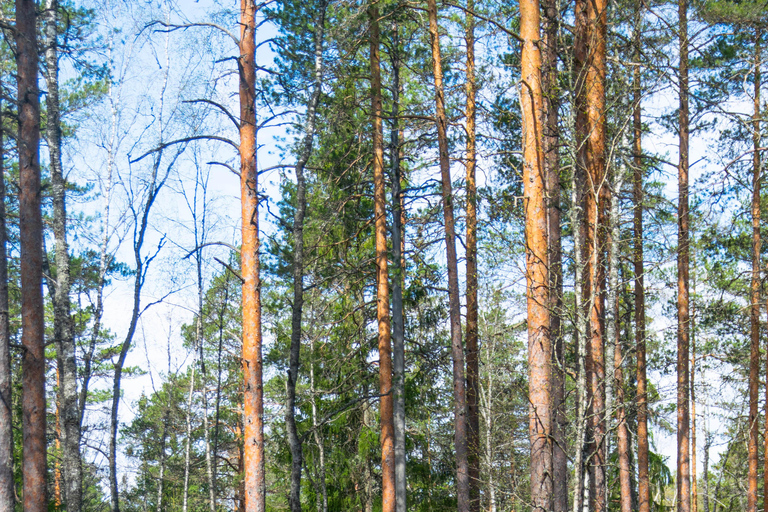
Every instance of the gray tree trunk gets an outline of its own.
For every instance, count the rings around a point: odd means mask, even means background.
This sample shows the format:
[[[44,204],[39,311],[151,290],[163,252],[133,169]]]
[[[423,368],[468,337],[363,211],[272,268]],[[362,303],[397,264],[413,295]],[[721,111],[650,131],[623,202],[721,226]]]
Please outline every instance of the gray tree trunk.
[[[304,174],[305,167],[311,155],[316,126],[316,114],[322,90],[323,64],[324,26],[327,0],[321,0],[321,6],[315,26],[314,41],[314,78],[312,94],[307,109],[305,133],[295,171],[297,183],[293,228],[294,257],[293,262],[293,292],[290,357],[288,374],[286,408],[286,425],[292,461],[289,501],[291,512],[301,512],[301,475],[303,463],[302,438],[298,434],[295,417],[296,389],[300,362],[305,263],[304,258],[304,243],[303,234],[306,209],[306,184]]]
[[[190,463],[191,435],[191,415],[192,403],[196,373],[196,361],[193,360],[187,401],[186,420],[186,435],[185,446],[184,469],[183,499],[182,504],[182,512],[187,512],[188,508],[189,485]]]
[[[401,175],[400,154],[401,149],[399,115],[399,100],[401,88],[400,77],[401,60],[397,26],[395,24],[392,57],[392,121],[390,151],[393,216],[392,234],[393,264],[394,274],[392,282],[392,321],[393,367],[394,418],[395,440],[395,492],[397,512],[407,512],[407,489],[405,443],[405,408],[404,375],[405,369],[404,356],[404,324],[402,286],[404,280],[403,237]]]
[[[48,91],[46,98],[47,107],[46,130],[50,159],[51,187],[53,210],[53,231],[55,243],[56,278],[53,292],[54,314],[54,335],[60,379],[59,400],[61,424],[62,460],[64,479],[64,501],[69,512],[81,511],[82,491],[82,469],[80,453],[80,411],[78,406],[77,373],[75,354],[75,344],[72,327],[70,299],[70,275],[69,256],[66,235],[65,180],[63,172],[61,153],[62,144],[59,93],[57,37],[58,0],[45,0],[45,75]]]

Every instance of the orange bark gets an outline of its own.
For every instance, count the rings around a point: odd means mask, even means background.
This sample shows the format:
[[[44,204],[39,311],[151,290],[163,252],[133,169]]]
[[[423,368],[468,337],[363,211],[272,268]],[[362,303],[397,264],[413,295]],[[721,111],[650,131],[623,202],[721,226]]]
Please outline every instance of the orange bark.
[[[522,41],[520,102],[522,113],[524,166],[523,170],[526,228],[526,270],[528,326],[529,394],[529,433],[531,448],[531,497],[533,510],[550,511],[553,491],[550,397],[552,348],[550,333],[547,227],[548,216],[545,193],[544,159],[542,141],[543,108],[540,42],[540,20],[538,0],[521,0],[520,5],[520,33]]]
[[[378,330],[380,410],[382,461],[382,512],[394,512],[396,507],[395,490],[394,414],[394,402],[392,392],[391,324],[389,304],[388,255],[386,233],[386,200],[384,176],[382,109],[379,45],[379,8],[373,7],[368,11],[371,19],[370,38],[371,93],[372,101],[374,198],[376,261],[377,273],[377,308]]]
[[[454,410],[454,442],[456,455],[457,507],[458,512],[469,512],[469,471],[467,441],[467,411],[464,363],[464,351],[462,339],[458,276],[458,268],[455,237],[455,223],[453,207],[453,198],[447,132],[447,119],[445,111],[445,103],[436,0],[427,0],[427,4],[435,90],[436,116],[436,124],[438,139],[446,249],[446,259],[448,278],[448,294],[453,370]]]
[[[755,56],[753,130],[753,165],[751,213],[752,219],[752,271],[750,291],[750,353],[749,376],[749,422],[747,512],[756,512],[758,496],[758,447],[759,439],[758,416],[759,377],[760,363],[760,281],[761,245],[760,222],[761,218],[760,203],[761,175],[759,146],[760,139],[760,31],[758,28],[755,38]]]
[[[688,51],[687,18],[688,0],[679,0],[679,37],[680,53],[679,76],[679,155],[678,178],[679,193],[678,212],[678,253],[677,262],[678,270],[677,327],[677,470],[677,512],[690,512],[690,459],[689,374],[690,317],[689,312],[689,220],[688,180],[689,166],[689,117],[688,94]]]
[[[255,78],[255,0],[241,0],[240,60],[239,65],[241,192],[242,243],[241,252],[242,291],[244,399],[244,467],[245,512],[264,512],[266,498],[263,422],[263,395],[261,318],[258,213],[258,188],[256,158]]]

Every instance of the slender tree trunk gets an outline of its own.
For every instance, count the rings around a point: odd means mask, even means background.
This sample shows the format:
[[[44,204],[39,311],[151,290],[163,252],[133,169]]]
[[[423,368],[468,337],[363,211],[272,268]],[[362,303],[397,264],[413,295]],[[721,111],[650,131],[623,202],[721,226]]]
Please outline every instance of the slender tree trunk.
[[[378,331],[380,411],[382,460],[382,511],[387,512],[394,512],[396,508],[394,434],[394,405],[392,383],[391,326],[389,297],[388,252],[386,236],[386,201],[383,152],[382,106],[379,44],[379,12],[377,7],[371,7],[369,13],[371,22],[370,31],[370,53],[373,141],[373,166],[376,262],[377,272],[377,307]]]
[[[677,493],[677,512],[690,512],[690,477],[689,430],[690,426],[689,411],[689,342],[690,330],[689,307],[689,209],[688,201],[689,141],[688,78],[688,46],[687,23],[688,0],[679,0],[678,6],[679,20],[679,51],[680,55],[679,72],[679,153],[678,182],[679,187],[678,218],[678,255],[677,260],[678,274],[677,321]]]
[[[759,432],[758,420],[759,408],[760,333],[761,238],[760,229],[761,172],[759,147],[760,141],[760,89],[761,85],[760,64],[760,42],[761,34],[760,29],[756,29],[755,40],[754,104],[753,119],[753,164],[751,213],[752,219],[752,272],[750,290],[750,352],[749,375],[749,423],[747,512],[756,512],[758,497],[758,454]]]
[[[108,86],[108,94],[111,110],[110,136],[107,148],[107,156],[105,184],[102,194],[103,200],[103,209],[101,213],[101,232],[99,252],[99,267],[96,286],[96,295],[95,308],[93,314],[93,325],[89,342],[89,347],[83,359],[82,380],[79,402],[80,409],[79,414],[79,419],[81,430],[84,419],[90,381],[92,374],[92,362],[96,352],[97,341],[100,335],[103,312],[103,297],[107,271],[110,259],[108,253],[110,235],[109,230],[109,221],[113,180],[113,173],[117,139],[117,126],[118,122],[117,103],[111,81]]]
[[[531,457],[531,498],[533,510],[548,511],[552,508],[553,477],[552,473],[551,404],[551,365],[552,349],[550,328],[547,230],[548,212],[545,195],[545,176],[542,133],[543,107],[540,42],[540,17],[538,0],[522,0],[520,4],[520,35],[522,42],[520,99],[521,103],[523,135],[523,174],[525,205],[526,270],[528,326],[529,408],[529,430]]]
[[[442,194],[446,247],[446,260],[448,275],[448,294],[453,372],[454,408],[454,439],[457,469],[457,512],[468,512],[470,507],[467,424],[467,404],[465,384],[464,359],[460,311],[460,300],[458,278],[458,268],[455,237],[455,226],[449,152],[447,136],[447,120],[446,116],[436,0],[427,0],[427,6],[435,88],[436,116],[442,189]]]
[[[14,446],[12,424],[12,376],[10,346],[8,276],[7,253],[7,233],[5,200],[6,196],[5,180],[4,143],[2,101],[0,101],[0,401],[0,467],[0,510],[12,511],[15,503],[14,493],[15,485],[13,476],[13,450]]]
[[[642,128],[640,58],[640,45],[642,2],[638,1],[636,5],[634,35],[634,54],[635,66],[633,72],[633,154],[634,250],[634,302],[636,355],[637,437],[638,483],[638,512],[650,512],[649,449],[646,362],[644,271],[643,228],[643,195]]]
[[[586,361],[588,385],[590,430],[588,463],[590,476],[590,509],[595,512],[602,512],[607,509],[605,440],[606,436],[605,413],[605,390],[604,319],[605,315],[604,298],[605,269],[603,259],[605,236],[605,205],[607,190],[605,183],[606,158],[605,151],[606,118],[605,113],[605,92],[607,5],[604,0],[592,1],[578,0],[576,6],[576,33],[575,56],[577,67],[577,139],[580,145],[579,165],[585,169],[586,190],[583,195],[584,207],[584,288],[582,292],[588,314],[587,350]]]
[[[393,215],[392,240],[394,275],[392,287],[392,319],[394,400],[396,508],[397,512],[407,512],[407,487],[405,441],[406,432],[405,423],[405,391],[404,387],[405,373],[404,324],[402,287],[405,279],[405,261],[403,256],[404,220],[403,195],[401,189],[402,177],[400,159],[401,144],[400,140],[399,99],[402,86],[400,80],[401,59],[399,33],[396,23],[393,30],[392,71],[393,76],[392,91],[392,123],[390,147]]]
[[[186,423],[185,456],[184,454],[184,470],[182,512],[187,512],[188,508],[189,486],[190,462],[190,454],[192,429],[191,424],[192,402],[194,390],[196,366],[196,363],[193,359],[192,366],[192,370],[190,378],[190,382],[187,400]]]
[[[697,512],[698,508],[697,500],[698,494],[696,471],[697,444],[696,431],[696,406],[695,383],[696,359],[695,322],[695,296],[696,292],[695,281],[695,275],[694,273],[693,288],[693,292],[694,300],[691,301],[691,361],[690,366],[691,370],[690,391],[691,417],[691,502],[692,512]],[[695,258],[694,260],[694,269],[695,267]]]
[[[256,8],[254,0],[241,0],[241,20],[239,72],[240,80],[240,136],[242,231],[241,266],[243,282],[242,293],[244,398],[244,433],[245,445],[244,458],[245,512],[265,512],[266,506],[265,462],[264,458],[262,346],[259,249],[258,188],[255,101],[255,50]]]
[[[466,358],[467,435],[470,511],[480,512],[480,452],[478,395],[479,389],[478,330],[478,282],[477,259],[477,191],[475,175],[476,161],[476,89],[475,66],[475,16],[467,13],[465,23],[466,63],[466,152],[466,185],[467,189],[466,222]],[[467,10],[472,13],[475,8],[475,0],[467,0]]]
[[[292,512],[301,512],[301,474],[303,462],[302,439],[298,434],[295,416],[296,388],[300,363],[302,328],[302,316],[304,297],[304,274],[305,270],[303,233],[306,208],[306,184],[304,174],[305,167],[311,155],[316,126],[316,114],[322,90],[323,65],[324,26],[327,1],[322,0],[315,25],[314,38],[314,83],[307,111],[305,132],[295,170],[297,183],[296,194],[296,208],[294,212],[293,231],[294,256],[293,261],[293,291],[290,356],[287,389],[286,412],[286,424],[292,461],[291,470],[291,482],[289,501]]]
[[[37,80],[38,58],[36,35],[36,9],[34,0],[16,0],[16,52],[19,126],[18,145],[19,173],[19,203],[22,329],[22,409],[23,449],[22,469],[23,481],[23,507],[25,512],[43,512],[47,510],[46,493],[46,409],[45,386],[44,321],[44,307],[42,291],[43,239],[42,234],[41,197],[39,155],[40,129],[39,93]]]
[[[574,460],[573,495],[573,512],[581,512],[584,507],[584,455],[586,432],[586,416],[588,400],[586,388],[586,321],[584,313],[583,296],[583,273],[584,269],[583,258],[583,220],[582,202],[584,175],[584,169],[582,165],[576,165],[571,176],[571,196],[570,223],[573,231],[574,285],[574,344],[577,348],[578,363],[577,367],[576,394],[577,401],[576,438]],[[572,137],[570,151],[574,158],[579,158],[577,141]],[[572,114],[573,133],[579,125],[578,116]],[[578,105],[578,100],[573,98],[574,106]]]
[[[62,450],[62,459],[64,482],[64,501],[68,512],[79,512],[81,508],[82,482],[82,469],[80,455],[80,424],[77,387],[77,373],[75,357],[75,344],[72,326],[70,299],[70,274],[69,255],[66,232],[66,210],[65,205],[66,183],[64,178],[61,154],[62,142],[60,117],[57,37],[58,0],[47,0],[45,20],[45,74],[48,91],[47,96],[46,134],[50,157],[51,187],[53,211],[53,230],[55,241],[56,276],[53,296],[54,310],[54,332],[60,381],[59,393]]]
[[[705,512],[710,512],[709,494],[710,490],[709,485],[709,453],[711,446],[712,435],[711,434],[708,425],[705,424],[704,442],[703,467],[704,490],[703,501],[703,507]],[[708,407],[705,407],[705,414],[708,419]]]
[[[606,335],[608,339],[608,345],[611,349],[606,357],[607,361],[613,361],[613,375],[609,376],[608,383],[612,383],[616,393],[617,404],[615,408],[620,495],[620,512],[632,512],[632,504],[629,430],[626,420],[624,396],[624,387],[622,367],[623,363],[620,328],[620,282],[619,278],[620,266],[619,256],[620,246],[620,213],[619,196],[623,183],[623,168],[617,168],[611,197],[610,224],[611,234],[610,236],[608,302],[610,309],[610,314],[606,315]],[[613,406],[606,406],[606,423],[613,411]],[[606,392],[607,402],[611,393]]]
[[[552,365],[552,416],[553,460],[553,507],[555,512],[568,512],[568,475],[566,447],[565,380],[564,344],[562,328],[562,318],[563,300],[560,190],[559,127],[558,50],[559,14],[556,0],[545,0],[543,4],[544,20],[544,37],[542,71],[543,104],[544,112],[544,133],[543,140],[548,219],[548,235],[550,295],[550,334],[553,346]]]

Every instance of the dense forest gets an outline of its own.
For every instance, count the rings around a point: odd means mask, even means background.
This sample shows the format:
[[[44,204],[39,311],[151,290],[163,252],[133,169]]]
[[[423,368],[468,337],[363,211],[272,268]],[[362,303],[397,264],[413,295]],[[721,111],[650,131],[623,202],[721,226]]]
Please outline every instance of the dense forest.
[[[232,0],[17,0],[0,2],[0,334],[0,512],[337,511],[726,512],[768,510],[768,255],[762,250],[768,192],[762,185],[768,115],[761,72],[767,68],[768,6],[763,0],[423,0]]]

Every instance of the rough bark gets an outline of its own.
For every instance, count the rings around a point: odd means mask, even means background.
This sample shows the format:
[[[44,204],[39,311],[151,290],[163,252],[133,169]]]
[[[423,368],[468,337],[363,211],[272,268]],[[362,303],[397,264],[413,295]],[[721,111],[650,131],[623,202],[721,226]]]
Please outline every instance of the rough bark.
[[[479,390],[478,319],[477,227],[476,147],[476,89],[475,64],[475,17],[467,13],[465,23],[466,65],[466,81],[465,85],[466,101],[465,121],[466,127],[466,154],[465,158],[467,198],[466,207],[466,353],[467,440],[470,511],[476,512],[480,511],[480,451],[478,394]],[[467,10],[472,13],[475,8],[474,0],[467,0]]]
[[[241,268],[243,281],[242,290],[242,321],[244,392],[244,468],[245,512],[265,512],[266,500],[263,418],[263,375],[259,248],[258,187],[255,100],[255,50],[256,8],[254,0],[241,0],[239,77],[240,127],[241,224],[242,233]]]
[[[560,188],[559,131],[558,55],[559,14],[556,0],[545,0],[542,5],[544,16],[544,39],[542,61],[542,78],[544,121],[544,129],[543,140],[548,219],[548,239],[550,294],[550,333],[553,347],[552,362],[552,388],[553,488],[553,508],[555,512],[566,512],[568,508],[568,474],[566,447],[565,375],[564,342],[562,328],[563,297]]]
[[[640,27],[642,11],[642,1],[636,3],[634,35],[634,59],[637,64],[633,71],[633,193],[634,213],[633,226],[634,302],[636,358],[637,435],[638,487],[638,512],[650,512],[649,452],[646,362],[644,270],[643,227],[643,207],[644,196],[643,185],[641,83],[639,62],[640,58]]]
[[[753,165],[751,210],[752,224],[752,271],[750,287],[750,352],[749,375],[749,422],[747,512],[756,512],[758,497],[758,450],[759,436],[758,415],[760,357],[760,330],[761,240],[760,225],[761,215],[760,206],[761,172],[759,147],[760,141],[760,88],[761,84],[760,65],[760,30],[757,28],[755,36],[755,59],[753,111]]]
[[[584,168],[586,189],[583,195],[584,273],[582,294],[588,322],[586,364],[589,404],[588,464],[590,477],[590,511],[603,512],[607,506],[606,494],[605,445],[606,431],[605,420],[604,289],[605,275],[604,260],[606,187],[605,182],[606,161],[605,146],[606,121],[605,114],[605,91],[607,4],[604,0],[592,1],[578,0],[576,4],[576,30],[575,55],[577,75],[576,94],[576,129],[579,151],[577,166]]]
[[[386,216],[386,198],[383,153],[382,98],[381,94],[379,14],[377,6],[369,9],[370,21],[370,64],[371,76],[373,164],[376,264],[379,368],[380,415],[382,460],[381,464],[382,482],[382,512],[394,512],[396,507],[395,490],[394,403],[392,384],[391,326],[389,294],[388,258]]]
[[[467,432],[467,406],[460,308],[460,301],[452,186],[450,171],[450,161],[447,136],[447,119],[445,111],[445,102],[436,0],[427,0],[427,6],[434,78],[439,160],[441,173],[442,199],[446,247],[446,261],[448,276],[448,295],[451,341],[451,350],[453,365],[454,415],[454,439],[456,458],[457,511],[462,512],[469,512],[469,478]]]
[[[291,476],[289,502],[292,512],[301,512],[301,475],[303,462],[302,439],[298,434],[295,416],[296,390],[300,361],[302,330],[302,317],[304,297],[304,275],[305,271],[303,234],[306,209],[306,181],[304,175],[304,170],[311,155],[316,127],[316,114],[322,90],[324,27],[327,2],[323,0],[315,23],[314,38],[314,72],[312,93],[307,108],[305,131],[295,169],[296,181],[296,205],[294,213],[292,236],[293,240],[293,294],[291,328],[291,338],[286,405],[286,425],[291,456]]]
[[[678,6],[679,22],[679,112],[678,217],[678,244],[677,267],[678,287],[677,306],[677,512],[690,512],[690,445],[689,430],[690,426],[689,411],[689,344],[690,330],[689,307],[689,210],[688,187],[689,161],[689,116],[688,93],[688,47],[687,24],[688,0],[679,0]]]
[[[392,241],[394,276],[392,286],[392,323],[394,399],[396,507],[397,512],[407,512],[407,487],[405,441],[406,432],[405,423],[405,391],[404,386],[405,374],[404,322],[402,289],[405,278],[404,241],[404,221],[403,194],[401,188],[402,172],[400,162],[401,143],[400,138],[399,99],[402,86],[400,80],[401,58],[399,34],[397,24],[394,27],[391,60],[393,80],[392,87],[392,122],[390,148],[393,216]]]
[[[64,491],[62,495],[68,512],[80,512],[82,497],[82,467],[80,453],[80,416],[78,404],[77,373],[70,301],[70,264],[66,230],[67,226],[65,200],[66,188],[61,155],[62,146],[61,119],[59,99],[58,46],[58,0],[47,0],[45,18],[45,76],[48,91],[46,97],[46,135],[50,161],[52,206],[53,214],[52,224],[55,243],[55,254],[56,272],[52,295],[54,308],[54,336],[60,380],[59,397]]]
[[[7,233],[5,200],[6,196],[5,179],[5,160],[2,103],[0,100],[0,402],[0,458],[0,510],[13,510],[15,501],[14,490],[13,465],[12,397],[12,377],[10,344],[8,275],[7,252]]]
[[[39,95],[37,78],[38,62],[35,1],[31,0],[16,0],[16,52],[19,126],[18,143],[19,175],[19,219],[20,241],[22,336],[23,353],[22,360],[23,506],[25,512],[43,512],[47,510],[46,493],[46,416],[44,330],[44,308],[42,290],[43,259],[42,248],[41,182],[39,160],[40,124]]]
[[[526,265],[528,334],[529,400],[529,430],[531,457],[531,499],[533,510],[550,511],[552,504],[553,480],[552,470],[551,405],[551,364],[552,350],[549,307],[549,286],[547,236],[548,210],[545,195],[545,176],[542,133],[543,107],[540,42],[540,20],[538,0],[522,0],[520,4],[520,36],[522,40],[520,101],[522,114],[523,152],[523,174],[525,206]]]

